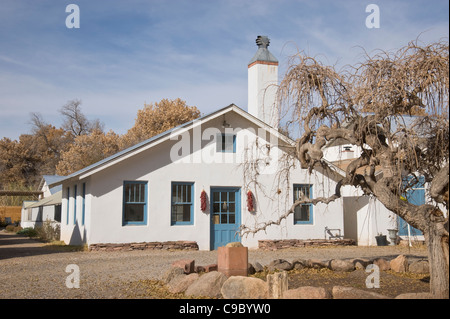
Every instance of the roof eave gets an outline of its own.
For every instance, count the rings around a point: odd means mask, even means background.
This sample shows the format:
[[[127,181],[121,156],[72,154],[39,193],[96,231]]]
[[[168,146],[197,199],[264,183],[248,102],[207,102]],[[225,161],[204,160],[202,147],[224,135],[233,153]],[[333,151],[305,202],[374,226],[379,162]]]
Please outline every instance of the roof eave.
[[[48,185],[49,187],[53,187],[65,183],[77,180],[83,179],[97,172],[135,155],[137,153],[155,146],[165,141],[175,134],[180,134],[190,129],[221,116],[228,112],[233,111],[239,114],[256,125],[261,127],[278,138],[291,145],[294,141],[280,132],[276,129],[240,108],[234,104],[231,104],[223,108],[186,123],[162,133],[115,154],[69,175],[65,178]]]

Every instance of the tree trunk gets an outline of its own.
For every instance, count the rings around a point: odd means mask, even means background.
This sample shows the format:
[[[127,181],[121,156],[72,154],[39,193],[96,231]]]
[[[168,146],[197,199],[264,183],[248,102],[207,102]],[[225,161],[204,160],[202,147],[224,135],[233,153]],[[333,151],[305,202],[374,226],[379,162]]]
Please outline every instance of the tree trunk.
[[[430,268],[430,292],[437,298],[449,298],[449,239],[447,235],[443,234],[439,229],[444,226],[440,224],[431,223],[424,232],[425,241],[428,249],[428,253]]]

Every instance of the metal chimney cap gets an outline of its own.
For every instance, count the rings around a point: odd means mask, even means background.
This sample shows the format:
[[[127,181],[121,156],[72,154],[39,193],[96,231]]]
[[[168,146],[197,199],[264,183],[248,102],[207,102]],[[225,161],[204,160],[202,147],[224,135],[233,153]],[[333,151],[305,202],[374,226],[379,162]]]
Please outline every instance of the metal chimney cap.
[[[263,36],[259,35],[258,37],[257,35],[256,43],[259,48],[266,48],[268,47],[270,43],[270,39],[266,36]]]
[[[250,61],[248,64],[249,65],[257,61],[265,62],[278,63],[278,61],[270,52],[267,47],[268,47],[270,43],[270,39],[266,36],[264,36],[258,35],[256,39],[256,43],[258,47],[258,49],[255,55]]]

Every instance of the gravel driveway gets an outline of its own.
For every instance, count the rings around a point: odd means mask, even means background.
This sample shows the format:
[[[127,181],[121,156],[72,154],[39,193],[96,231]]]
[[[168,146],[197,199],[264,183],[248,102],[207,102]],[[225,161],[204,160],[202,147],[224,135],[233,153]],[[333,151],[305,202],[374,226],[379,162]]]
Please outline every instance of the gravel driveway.
[[[45,248],[43,244],[17,235],[0,231],[0,299],[19,298],[123,298],[130,282],[148,279],[159,279],[170,266],[173,261],[181,259],[194,259],[197,266],[217,263],[217,251],[167,251],[153,250],[131,251],[101,252],[61,252]],[[280,258],[290,261],[298,258],[307,259],[313,258],[322,260],[352,258],[395,257],[400,254],[405,254],[411,259],[427,257],[426,250],[422,248],[412,248],[396,246],[387,246],[383,247],[349,247],[327,248],[302,248],[273,251],[249,250],[249,263],[257,261],[263,265],[267,265],[271,260]],[[66,288],[66,277],[73,275],[73,270],[65,271],[68,265],[78,265],[80,276],[80,288]]]

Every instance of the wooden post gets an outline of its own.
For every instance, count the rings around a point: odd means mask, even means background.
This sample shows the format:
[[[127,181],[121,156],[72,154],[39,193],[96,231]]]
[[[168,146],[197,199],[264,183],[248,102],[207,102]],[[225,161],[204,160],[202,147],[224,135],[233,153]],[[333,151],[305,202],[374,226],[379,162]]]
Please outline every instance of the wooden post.
[[[279,299],[283,298],[283,295],[286,290],[288,290],[288,275],[286,271],[281,271],[283,272],[278,272],[273,274],[269,274],[267,275],[267,279],[269,298],[275,299]]]

